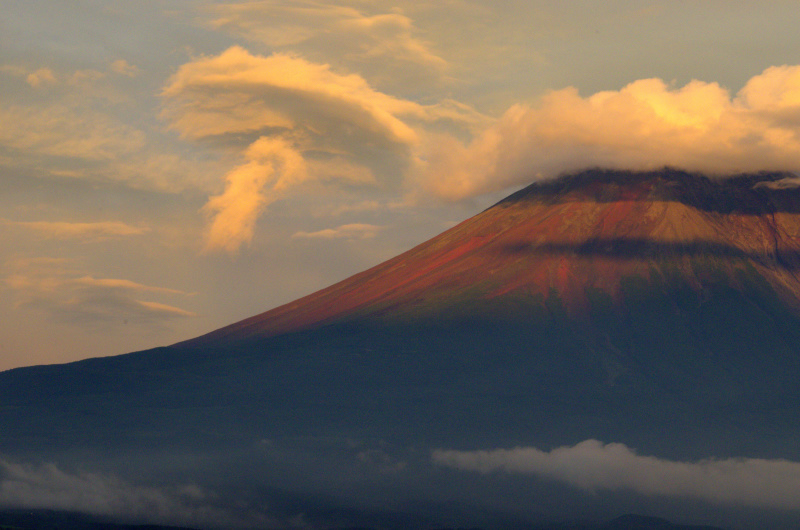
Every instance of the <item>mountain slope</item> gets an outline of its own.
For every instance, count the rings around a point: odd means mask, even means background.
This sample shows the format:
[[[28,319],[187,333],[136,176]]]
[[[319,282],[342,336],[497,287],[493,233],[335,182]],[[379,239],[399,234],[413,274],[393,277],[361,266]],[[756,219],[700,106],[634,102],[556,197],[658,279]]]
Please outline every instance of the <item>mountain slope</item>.
[[[431,450],[529,446],[546,450],[593,439],[626,444],[643,454],[684,461],[743,456],[800,460],[800,194],[790,175],[765,173],[718,180],[673,170],[632,174],[598,170],[532,185],[439,236],[387,262],[299,300],[184,343],[148,351],[57,366],[38,366],[0,373],[0,452],[23,460],[67,462],[131,477],[164,481],[178,478],[225,488],[232,506],[246,498],[263,499],[286,519],[251,526],[293,527],[298,512],[319,522],[318,527],[373,526],[384,528],[451,526],[522,528],[579,512],[596,521],[647,508],[652,515],[706,516],[705,508],[617,492],[590,497],[560,484],[501,475],[463,476],[431,464]],[[769,520],[763,511],[742,513],[733,506],[719,521]],[[778,514],[785,528],[800,520],[796,513]]]
[[[786,174],[762,174],[715,180],[670,169],[646,174],[596,171],[529,186],[479,215],[397,257],[335,285],[291,303],[211,333],[188,344],[212,343],[225,337],[270,336],[353,319],[376,318],[387,320],[453,316],[453,312],[467,313],[477,306],[502,308],[512,298],[523,296],[541,297],[542,301],[556,293],[572,314],[587,310],[588,292],[602,290],[619,302],[621,279],[636,276],[658,281],[677,275],[699,293],[708,282],[709,268],[726,276],[733,286],[743,287],[737,276],[743,271],[753,272],[775,290],[782,302],[800,309],[800,195],[795,190],[777,187]]]

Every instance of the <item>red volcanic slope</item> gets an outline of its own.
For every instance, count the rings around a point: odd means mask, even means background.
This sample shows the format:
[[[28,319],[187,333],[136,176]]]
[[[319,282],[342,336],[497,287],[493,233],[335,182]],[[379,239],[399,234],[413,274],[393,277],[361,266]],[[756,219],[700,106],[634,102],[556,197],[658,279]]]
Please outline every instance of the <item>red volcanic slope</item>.
[[[420,318],[447,314],[448,310],[474,300],[502,302],[505,298],[536,295],[546,298],[557,292],[568,311],[577,312],[585,307],[587,289],[599,288],[618,298],[621,278],[633,274],[648,277],[666,270],[679,271],[690,284],[701,290],[710,265],[728,274],[735,287],[736,270],[752,266],[791,306],[800,308],[800,234],[800,193],[780,185],[788,175],[764,174],[717,180],[672,170],[644,173],[615,172],[595,170],[545,183],[534,184],[438,236],[390,260],[318,292],[188,342],[200,345],[232,337],[271,336],[355,318]]]

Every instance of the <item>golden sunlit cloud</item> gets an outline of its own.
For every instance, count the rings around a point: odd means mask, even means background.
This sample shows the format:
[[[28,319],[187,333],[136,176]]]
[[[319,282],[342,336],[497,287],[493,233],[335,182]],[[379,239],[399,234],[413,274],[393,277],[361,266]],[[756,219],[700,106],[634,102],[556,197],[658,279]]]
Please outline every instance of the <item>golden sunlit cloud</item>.
[[[187,297],[194,294],[171,288],[148,285],[121,278],[96,278],[76,269],[71,261],[57,258],[16,258],[5,263],[7,274],[3,279],[4,286],[12,291],[16,306],[45,312],[57,320],[93,325],[97,323],[135,323],[160,326],[159,319],[196,316],[191,312],[162,302],[138,300],[145,293],[153,296],[174,298],[176,296]]]
[[[225,191],[221,194],[210,198],[204,209],[211,219],[206,236],[206,250],[225,250],[231,252],[237,251],[242,244],[248,242],[252,239],[255,222],[265,206],[272,202],[281,191],[306,179],[307,174],[303,158],[289,143],[280,138],[262,137],[251,145],[245,152],[246,163],[233,169],[227,174]]]
[[[241,47],[235,46],[215,57],[201,58],[182,66],[162,91],[168,103],[164,115],[185,138],[198,138],[228,134],[255,133],[270,129],[321,128],[320,135],[340,132],[348,126],[367,133],[376,140],[402,144],[414,143],[417,139],[416,133],[397,116],[405,114],[421,116],[426,114],[424,107],[416,103],[399,99],[374,90],[363,78],[355,74],[341,75],[334,73],[328,65],[312,63],[301,58],[284,54],[265,56],[253,55]]]
[[[677,89],[658,79],[646,79],[633,82],[618,91],[605,91],[583,98],[574,87],[547,93],[536,106],[514,105],[494,124],[466,144],[446,135],[431,136],[425,157],[427,166],[420,183],[421,187],[443,198],[455,200],[594,166],[636,170],[672,166],[715,174],[765,170],[800,171],[800,66],[771,67],[752,79],[734,96],[719,84],[694,81]]]
[[[324,229],[319,231],[311,232],[299,231],[292,235],[293,238],[320,239],[367,239],[375,237],[383,227],[376,225],[360,223],[353,223],[339,226],[335,228]]]
[[[273,49],[292,49],[319,60],[354,69],[376,86],[398,92],[419,90],[421,84],[431,84],[441,79],[447,70],[448,63],[433,51],[432,45],[421,38],[413,20],[391,5],[355,3],[351,6],[318,2],[271,0],[214,5],[207,10],[211,15],[210,26],[255,42],[266,44]]]
[[[163,116],[186,139],[215,141],[221,146],[241,146],[245,162],[226,173],[224,193],[210,198],[204,209],[210,219],[205,249],[235,252],[252,238],[255,222],[265,206],[291,187],[307,181],[337,180],[360,184],[373,184],[377,181],[368,166],[377,160],[396,159],[395,169],[411,163],[413,147],[419,144],[418,126],[436,121],[457,122],[472,126],[481,121],[480,115],[468,107],[451,102],[428,106],[397,98],[375,90],[359,74],[339,75],[326,64],[316,64],[299,57],[280,53],[269,56],[254,55],[235,45],[218,56],[200,58],[182,66],[163,89],[165,104]]]
[[[123,60],[111,62],[110,69],[121,76],[110,76],[103,72],[89,69],[66,71],[42,67],[34,69],[12,64],[0,66],[1,83],[8,86],[8,96],[0,98],[0,167],[34,174],[38,176],[124,183],[131,188],[171,192],[200,189],[207,193],[216,189],[222,167],[206,156],[202,161],[174,152],[154,138],[153,131],[131,124],[120,111],[132,103],[115,83],[137,73],[137,69]],[[13,97],[14,90],[25,93],[27,97]]]
[[[31,73],[26,76],[26,81],[31,87],[36,88],[49,84],[55,84],[57,81],[53,72],[48,68],[41,68]]]
[[[114,61],[110,64],[110,68],[112,72],[129,77],[136,77],[139,73],[139,69],[134,65],[132,65],[123,59],[119,59]]]
[[[151,302],[136,300],[140,305],[150,311],[156,313],[162,313],[171,316],[196,317],[198,314],[165,304],[149,301]]]
[[[141,235],[151,231],[146,227],[132,226],[122,222],[102,222],[82,223],[37,221],[33,222],[18,222],[6,220],[0,220],[4,225],[16,226],[34,231],[45,237],[79,239],[93,241],[103,240],[108,238]]]

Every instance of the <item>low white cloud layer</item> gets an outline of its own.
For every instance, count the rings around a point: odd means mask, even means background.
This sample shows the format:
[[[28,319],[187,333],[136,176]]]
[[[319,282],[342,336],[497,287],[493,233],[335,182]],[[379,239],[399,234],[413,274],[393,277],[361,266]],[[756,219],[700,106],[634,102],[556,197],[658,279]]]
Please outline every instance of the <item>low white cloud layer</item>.
[[[162,488],[134,485],[114,476],[88,472],[66,472],[54,464],[26,465],[10,462],[0,458],[0,506],[14,508],[61,510],[80,513],[156,522],[177,522],[185,524],[235,524],[233,519],[225,511],[214,506],[216,495],[192,484]]]
[[[312,232],[300,231],[292,235],[293,238],[318,239],[367,239],[375,237],[382,227],[376,225],[360,223],[349,224],[341,225],[335,228],[330,228]]]
[[[435,463],[463,470],[485,473],[500,472],[529,474],[566,483],[584,490],[627,490],[650,496],[670,496],[696,498],[717,503],[788,509],[800,509],[800,462],[746,458],[716,459],[712,458],[693,462],[674,461],[642,455],[622,444],[616,443],[605,444],[596,440],[586,440],[575,445],[556,448],[548,452],[531,447],[482,451],[435,450],[431,455]]]
[[[548,92],[534,105],[517,104],[508,109],[495,123],[466,144],[446,135],[431,137],[426,158],[427,168],[420,183],[423,188],[440,197],[455,200],[594,166],[639,170],[669,166],[718,174],[765,170],[800,171],[800,66],[779,66],[769,68],[753,78],[735,95],[716,83],[693,81],[682,87],[675,87],[659,79],[644,79],[633,82],[617,91],[604,91],[583,98],[574,87]]]

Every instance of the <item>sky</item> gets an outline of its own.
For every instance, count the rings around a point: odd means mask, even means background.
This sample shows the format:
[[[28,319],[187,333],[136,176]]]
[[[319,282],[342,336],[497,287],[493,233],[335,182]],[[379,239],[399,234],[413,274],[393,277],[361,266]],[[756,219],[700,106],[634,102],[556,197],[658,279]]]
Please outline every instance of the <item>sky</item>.
[[[432,237],[532,181],[593,166],[646,170],[667,165],[716,174],[760,170],[800,171],[800,11],[794,1],[522,1],[444,0],[436,2],[318,1],[73,0],[0,0],[0,370],[122,353],[175,343],[286,303],[370,267]]]

